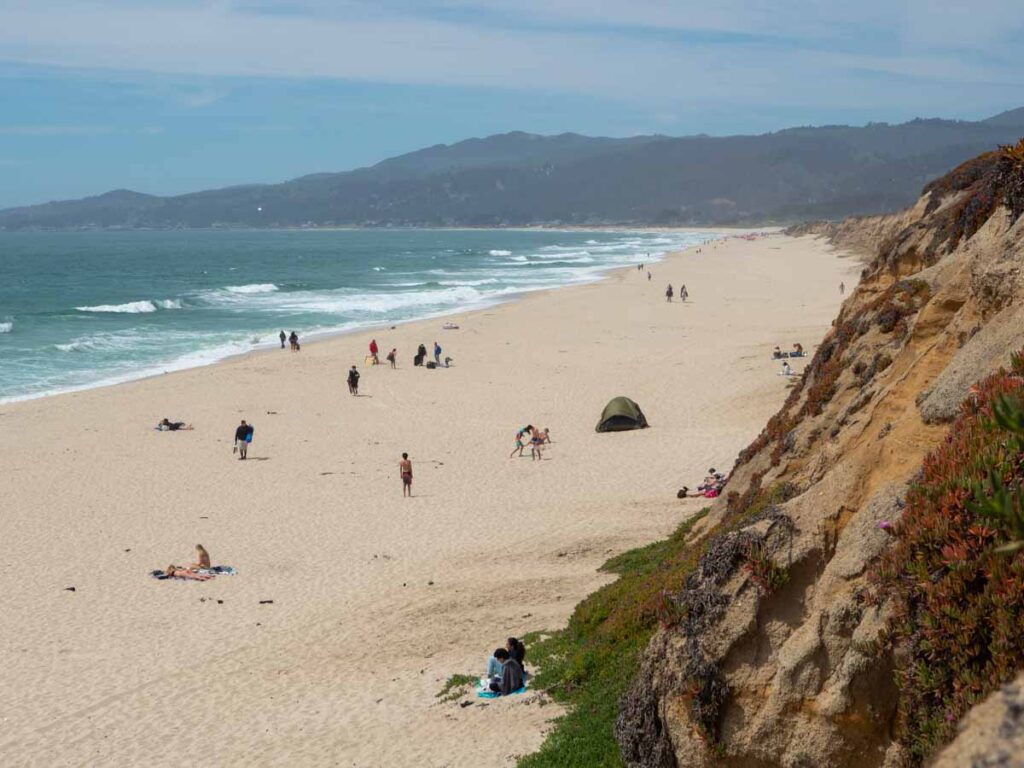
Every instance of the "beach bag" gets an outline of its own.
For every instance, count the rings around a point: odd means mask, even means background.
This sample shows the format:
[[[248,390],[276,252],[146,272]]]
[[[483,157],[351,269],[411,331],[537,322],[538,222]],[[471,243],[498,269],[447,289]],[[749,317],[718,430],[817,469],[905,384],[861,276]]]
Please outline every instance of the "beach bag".
[[[432,361],[428,361],[426,364],[426,368],[431,369],[435,369],[438,367],[436,363]]]

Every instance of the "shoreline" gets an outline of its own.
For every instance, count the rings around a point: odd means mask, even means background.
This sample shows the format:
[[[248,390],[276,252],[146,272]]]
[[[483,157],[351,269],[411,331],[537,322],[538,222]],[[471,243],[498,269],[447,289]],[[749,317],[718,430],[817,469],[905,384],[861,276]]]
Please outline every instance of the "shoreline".
[[[435,696],[452,673],[481,673],[489,651],[509,636],[562,626],[578,600],[611,578],[595,568],[616,553],[663,537],[702,504],[676,500],[674,491],[713,466],[726,466],[787,395],[769,354],[772,345],[800,340],[810,352],[836,315],[839,279],[853,286],[860,265],[812,238],[735,239],[665,257],[650,283],[627,266],[594,283],[538,292],[499,306],[458,314],[460,329],[442,337],[431,319],[325,339],[292,354],[250,353],[221,363],[109,387],[10,404],[0,411],[0,490],[10,502],[0,533],[15,558],[0,564],[7,620],[0,630],[0,652],[17,661],[0,669],[0,685],[16,693],[0,711],[7,734],[0,748],[4,762],[177,765],[202,760],[218,765],[291,764],[507,766],[538,746],[557,708],[537,699],[443,704]],[[194,543],[204,543],[216,563],[236,566],[239,574],[205,583],[156,582],[147,572],[190,557]],[[629,394],[644,408],[651,429],[598,435],[593,428],[608,398]],[[513,431],[527,421],[551,428],[554,441],[540,462],[509,457]],[[430,371],[410,367],[412,349],[436,336],[455,360],[453,368]],[[383,349],[399,347],[399,370],[361,367],[367,341],[375,335]],[[231,455],[231,433],[241,417],[257,425],[249,462]],[[407,450],[415,466],[414,499],[402,499],[395,462]],[[668,275],[689,286],[691,301],[666,303],[662,294]],[[151,427],[163,416],[193,422],[193,431],[160,434]],[[344,372],[353,361],[363,369],[360,398],[345,393]]]
[[[112,387],[220,364],[240,357],[271,352],[279,348],[275,340],[261,342],[245,350],[215,354],[198,362],[182,362],[189,358],[215,352],[216,348],[198,349],[159,366],[150,366],[131,373],[103,378],[94,382],[30,394],[0,397],[0,407],[26,402]],[[593,278],[545,288],[529,289],[483,301],[470,307],[454,307],[414,318],[393,322],[383,322],[346,328],[326,329],[308,333],[309,345],[332,339],[362,332],[371,332],[456,315],[472,313],[523,300],[527,297],[579,286],[595,284],[605,280],[620,270],[630,270],[631,266],[615,266],[596,274]],[[546,231],[584,232],[591,231],[621,232],[627,234],[633,231],[656,232],[691,232],[723,235],[718,240],[726,240],[731,237],[755,234],[778,234],[778,231],[752,230],[732,228],[719,230],[696,228],[654,228],[640,229],[560,228]],[[651,263],[656,264],[673,255],[683,253],[697,246],[693,246],[677,251],[666,251],[652,259]],[[511,231],[533,231],[546,229],[538,227],[506,228]],[[435,228],[441,231],[469,231],[475,228]],[[305,231],[281,229],[277,230],[229,230],[234,231]],[[360,228],[339,228],[345,230],[360,231]],[[321,228],[325,231],[336,231],[328,228]],[[131,230],[136,231],[159,231],[155,230]],[[483,231],[494,228],[479,228]]]

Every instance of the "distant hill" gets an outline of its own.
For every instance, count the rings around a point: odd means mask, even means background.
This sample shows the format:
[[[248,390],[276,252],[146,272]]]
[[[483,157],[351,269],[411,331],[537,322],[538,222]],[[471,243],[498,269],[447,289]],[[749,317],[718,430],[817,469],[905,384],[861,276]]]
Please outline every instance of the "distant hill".
[[[920,119],[897,125],[801,127],[757,136],[596,138],[572,134],[544,136],[515,132],[426,148],[353,171],[314,174],[277,184],[237,186],[164,198],[121,190],[79,200],[55,202],[0,211],[0,229],[278,227],[349,225],[375,226],[656,225],[708,225],[776,223],[886,212],[912,204],[924,183],[973,156],[1024,136],[1024,107],[979,122]]]

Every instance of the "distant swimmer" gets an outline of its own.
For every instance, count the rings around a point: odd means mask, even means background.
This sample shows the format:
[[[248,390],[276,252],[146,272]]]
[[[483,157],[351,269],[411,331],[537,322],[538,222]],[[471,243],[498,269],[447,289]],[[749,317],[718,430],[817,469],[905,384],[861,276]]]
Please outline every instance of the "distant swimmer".
[[[402,458],[399,464],[403,490],[403,498],[407,496],[411,497],[411,491],[413,476],[412,464],[408,457],[408,453],[402,453]]]
[[[279,336],[280,341],[281,349],[284,349],[287,338],[286,333],[281,329]]]

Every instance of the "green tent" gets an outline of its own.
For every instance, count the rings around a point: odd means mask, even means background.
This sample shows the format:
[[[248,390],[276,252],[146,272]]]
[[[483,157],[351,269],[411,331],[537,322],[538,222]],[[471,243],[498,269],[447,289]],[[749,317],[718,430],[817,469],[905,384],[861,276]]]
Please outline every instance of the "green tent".
[[[619,396],[612,399],[605,407],[596,428],[596,432],[607,432],[633,430],[648,427],[647,421],[640,407],[631,399],[623,396]]]

